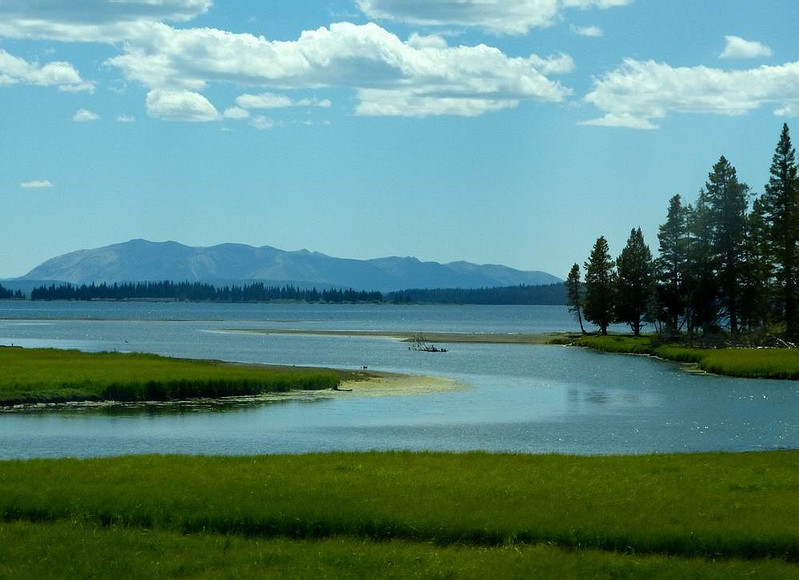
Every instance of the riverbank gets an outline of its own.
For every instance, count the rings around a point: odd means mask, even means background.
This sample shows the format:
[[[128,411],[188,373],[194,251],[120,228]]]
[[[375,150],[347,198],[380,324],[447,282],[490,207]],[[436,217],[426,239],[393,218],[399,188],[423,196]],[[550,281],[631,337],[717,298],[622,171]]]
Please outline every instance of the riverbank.
[[[30,410],[142,405],[182,404],[225,405],[263,401],[278,396],[284,399],[292,397],[307,398],[310,391],[315,396],[376,396],[418,394],[463,388],[461,384],[446,378],[409,375],[363,370],[348,371],[329,369],[231,363],[218,361],[178,359],[138,353],[88,353],[70,350],[16,348],[0,348],[0,407]]]
[[[299,577],[337,576],[452,577],[608,576],[661,577],[796,577],[799,572],[799,470],[799,451],[756,453],[595,457],[420,453],[352,453],[238,457],[145,456],[79,460],[0,461],[0,574],[8,577],[70,574],[75,576],[169,574],[200,576],[253,574]]]
[[[607,336],[581,336],[559,341],[559,344],[568,343],[604,352],[624,354],[649,355],[672,361],[691,364],[697,369],[707,373],[745,378],[799,380],[799,349],[789,348],[722,348],[706,349],[689,347],[678,344],[655,344],[649,336],[636,337],[617,335]]]

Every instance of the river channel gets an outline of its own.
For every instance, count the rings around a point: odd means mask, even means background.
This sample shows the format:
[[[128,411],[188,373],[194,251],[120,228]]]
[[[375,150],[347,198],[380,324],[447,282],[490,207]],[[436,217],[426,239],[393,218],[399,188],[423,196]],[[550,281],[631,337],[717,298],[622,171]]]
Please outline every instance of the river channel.
[[[799,383],[725,378],[690,373],[683,366],[643,357],[607,355],[571,347],[521,344],[446,343],[447,353],[414,352],[391,332],[427,332],[516,334],[577,330],[566,308],[549,306],[448,306],[132,303],[52,303],[4,301],[0,303],[0,345],[150,352],[164,355],[269,364],[286,364],[369,369],[454,379],[459,389],[394,396],[363,396],[345,393],[276,397],[260,404],[163,406],[0,412],[0,458],[79,457],[150,453],[227,455],[355,450],[427,450],[581,454],[585,455],[709,451],[747,451],[799,448]],[[386,336],[329,336],[314,331],[378,331]],[[281,330],[302,331],[306,334],[281,334]]]

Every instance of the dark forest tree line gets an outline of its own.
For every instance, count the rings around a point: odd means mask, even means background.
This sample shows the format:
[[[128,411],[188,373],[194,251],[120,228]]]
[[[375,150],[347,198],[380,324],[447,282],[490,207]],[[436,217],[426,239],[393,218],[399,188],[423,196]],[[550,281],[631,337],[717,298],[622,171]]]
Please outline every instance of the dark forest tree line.
[[[301,289],[292,285],[276,286],[268,286],[259,282],[246,285],[229,285],[218,287],[206,283],[161,281],[163,282],[150,282],[78,285],[64,284],[35,287],[31,293],[31,300],[166,300],[200,302],[229,302],[233,303],[283,301],[328,302],[332,303],[351,302],[379,302],[383,300],[382,293],[374,291],[359,291],[351,289]]]
[[[25,295],[19,290],[13,291],[4,287],[5,286],[0,285],[0,299],[9,300],[21,300],[25,299]]]
[[[659,256],[653,258],[640,229],[633,229],[621,254],[613,260],[604,236],[597,239],[585,264],[585,280],[581,281],[579,264],[573,265],[566,282],[567,304],[578,316],[598,326],[602,335],[612,323],[627,323],[636,335],[647,322],[670,334],[682,332],[706,334],[724,330],[735,336],[744,332],[778,334],[793,340],[799,338],[799,199],[799,181],[794,149],[786,123],[772,159],[769,180],[762,195],[754,197],[748,185],[740,181],[732,164],[723,155],[709,173],[707,181],[693,204],[686,204],[679,194],[670,199],[665,223],[658,230]]]
[[[562,284],[558,284],[532,286],[526,285],[472,289],[412,289],[389,293],[385,296],[387,301],[399,304],[415,303],[446,304],[520,305],[563,305],[565,297],[565,292]]]
[[[84,285],[60,284],[45,285],[34,288],[31,294],[31,300],[75,300],[79,301],[100,300],[166,300],[200,302],[229,302],[233,303],[250,302],[288,301],[337,303],[346,302],[392,302],[396,304],[480,304],[521,305],[553,305],[564,304],[565,290],[562,284],[532,286],[526,285],[472,289],[415,289],[392,292],[385,295],[378,291],[300,289],[293,285],[269,286],[259,283],[218,287],[205,283],[164,281],[114,284],[105,283]]]

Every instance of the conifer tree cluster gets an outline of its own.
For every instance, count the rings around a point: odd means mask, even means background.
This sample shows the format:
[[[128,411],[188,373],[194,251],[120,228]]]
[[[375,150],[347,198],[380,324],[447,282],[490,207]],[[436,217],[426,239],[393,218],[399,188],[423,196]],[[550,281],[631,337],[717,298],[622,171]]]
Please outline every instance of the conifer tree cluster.
[[[384,299],[379,291],[360,291],[352,289],[300,289],[293,285],[277,286],[266,286],[261,281],[241,286],[235,285],[219,287],[210,284],[197,282],[164,282],[152,282],[76,285],[66,284],[35,287],[31,293],[31,300],[76,300],[80,301],[103,300],[158,300],[224,302],[240,303],[245,302],[296,301],[337,303],[348,302],[380,302]]]
[[[0,299],[7,300],[21,300],[25,299],[25,295],[19,290],[13,291],[4,287],[5,286],[0,285]]]
[[[640,229],[633,229],[621,254],[614,261],[604,236],[597,240],[585,265],[585,280],[581,281],[580,266],[574,263],[566,281],[568,306],[577,316],[598,326],[602,335],[612,323],[626,323],[637,336],[645,323],[651,323],[660,331],[674,334],[682,331],[705,334],[725,330],[736,336],[743,332],[781,334],[793,341],[799,337],[799,178],[788,126],[784,124],[772,161],[769,180],[762,195],[755,197],[747,184],[739,180],[735,168],[723,155],[713,167],[694,204],[686,204],[679,194],[670,199],[665,223],[658,228],[658,258],[653,258]]]

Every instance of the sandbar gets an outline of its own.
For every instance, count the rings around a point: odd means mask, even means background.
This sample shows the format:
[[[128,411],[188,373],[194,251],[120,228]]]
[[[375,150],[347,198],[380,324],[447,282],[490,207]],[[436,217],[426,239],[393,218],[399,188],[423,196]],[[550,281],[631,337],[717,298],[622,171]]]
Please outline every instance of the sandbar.
[[[466,389],[466,385],[454,379],[445,377],[408,375],[375,371],[370,371],[368,376],[343,381],[337,390],[325,391],[325,393],[360,396],[396,396],[425,394]]]
[[[267,328],[263,329],[240,329],[232,328],[222,330],[217,332],[287,335],[327,336],[389,338],[409,342],[421,336],[425,341],[433,343],[473,343],[496,344],[526,344],[539,345],[548,344],[554,339],[563,337],[564,333],[469,333],[447,332],[407,332],[368,330],[315,330]]]

